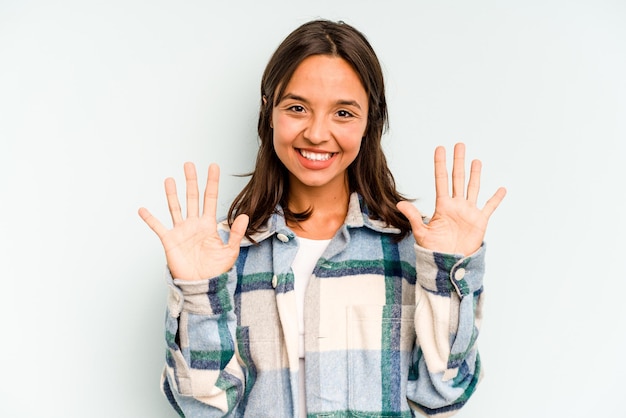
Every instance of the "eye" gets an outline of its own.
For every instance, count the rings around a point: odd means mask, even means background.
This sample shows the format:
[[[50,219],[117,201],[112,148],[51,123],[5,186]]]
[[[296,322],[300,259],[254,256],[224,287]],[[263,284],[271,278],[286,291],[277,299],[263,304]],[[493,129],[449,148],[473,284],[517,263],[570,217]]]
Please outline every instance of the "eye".
[[[297,113],[301,113],[305,111],[304,107],[300,105],[293,105],[288,107],[288,110],[290,110]]]
[[[339,110],[337,113],[338,116],[342,118],[349,118],[354,116],[352,113],[346,110]]]

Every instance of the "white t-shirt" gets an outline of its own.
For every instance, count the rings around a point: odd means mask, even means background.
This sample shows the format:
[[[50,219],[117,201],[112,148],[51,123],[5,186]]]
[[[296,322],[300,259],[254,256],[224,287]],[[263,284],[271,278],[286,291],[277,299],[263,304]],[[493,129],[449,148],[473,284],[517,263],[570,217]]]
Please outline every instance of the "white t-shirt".
[[[298,312],[299,344],[300,369],[299,380],[300,416],[306,417],[305,388],[305,378],[304,369],[305,363],[304,359],[305,355],[304,344],[304,308],[305,292],[314,268],[317,262],[329,244],[330,240],[316,240],[298,237],[299,245],[298,251],[293,261],[292,268],[294,275],[294,289],[296,297],[297,311]]]

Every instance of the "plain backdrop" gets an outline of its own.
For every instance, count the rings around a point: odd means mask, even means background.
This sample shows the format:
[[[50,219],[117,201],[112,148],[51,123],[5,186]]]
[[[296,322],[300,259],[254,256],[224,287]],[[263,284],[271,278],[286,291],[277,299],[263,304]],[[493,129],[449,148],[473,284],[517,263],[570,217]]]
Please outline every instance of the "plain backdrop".
[[[170,175],[181,181],[183,161],[195,161],[204,180],[209,162],[218,162],[222,169],[219,213],[223,213],[246,180],[235,176],[252,170],[257,146],[256,127],[261,73],[271,53],[288,33],[306,21],[320,17],[346,21],[364,32],[378,53],[386,75],[391,126],[383,142],[400,190],[412,198],[423,214],[432,214],[434,197],[432,156],[435,146],[466,142],[468,157],[484,162],[481,204],[501,185],[509,194],[493,216],[487,235],[486,309],[479,343],[486,373],[484,381],[458,417],[623,417],[625,332],[624,213],[626,114],[626,2],[620,0],[328,1],[297,2],[263,1],[21,1],[1,0],[0,5],[0,259],[3,274],[0,295],[0,417],[175,417],[158,389],[164,356],[163,325],[165,305],[164,258],[158,238],[138,218],[137,209],[142,205],[169,223],[162,183]]]

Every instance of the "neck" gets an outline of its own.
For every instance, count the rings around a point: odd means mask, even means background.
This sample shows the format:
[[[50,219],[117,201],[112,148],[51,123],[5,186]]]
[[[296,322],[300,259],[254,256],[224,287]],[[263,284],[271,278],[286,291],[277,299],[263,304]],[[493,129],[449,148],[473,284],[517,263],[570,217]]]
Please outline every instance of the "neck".
[[[295,187],[290,186],[288,204],[290,210],[294,212],[303,212],[309,209],[312,210],[311,216],[304,221],[293,223],[289,222],[288,226],[299,236],[312,239],[329,239],[333,237],[337,231],[344,223],[348,209],[350,195],[347,180],[338,187],[310,187],[300,184]]]

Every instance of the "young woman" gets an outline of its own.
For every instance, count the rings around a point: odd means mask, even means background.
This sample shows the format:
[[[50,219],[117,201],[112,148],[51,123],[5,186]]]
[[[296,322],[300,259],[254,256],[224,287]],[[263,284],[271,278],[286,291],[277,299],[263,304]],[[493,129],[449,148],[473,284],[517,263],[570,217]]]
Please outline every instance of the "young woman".
[[[415,207],[398,193],[381,148],[381,137],[388,120],[382,72],[376,55],[364,36],[348,24],[317,20],[300,26],[283,41],[268,63],[262,79],[258,131],[261,145],[250,181],[231,205],[227,220],[216,223],[219,168],[210,165],[201,214],[195,167],[185,163],[187,215],[183,218],[174,181],[168,178],[164,184],[174,227],[170,230],[143,208],[138,213],[162,241],[171,277],[166,325],[167,357],[161,388],[182,417],[411,417],[418,413],[447,417],[458,410],[474,392],[481,370],[476,345],[479,324],[485,249],[483,240],[488,220],[506,193],[501,187],[481,210],[477,205],[481,164],[474,160],[466,187],[464,144],[455,145],[450,194],[444,148],[435,150],[436,209],[428,224]]]

